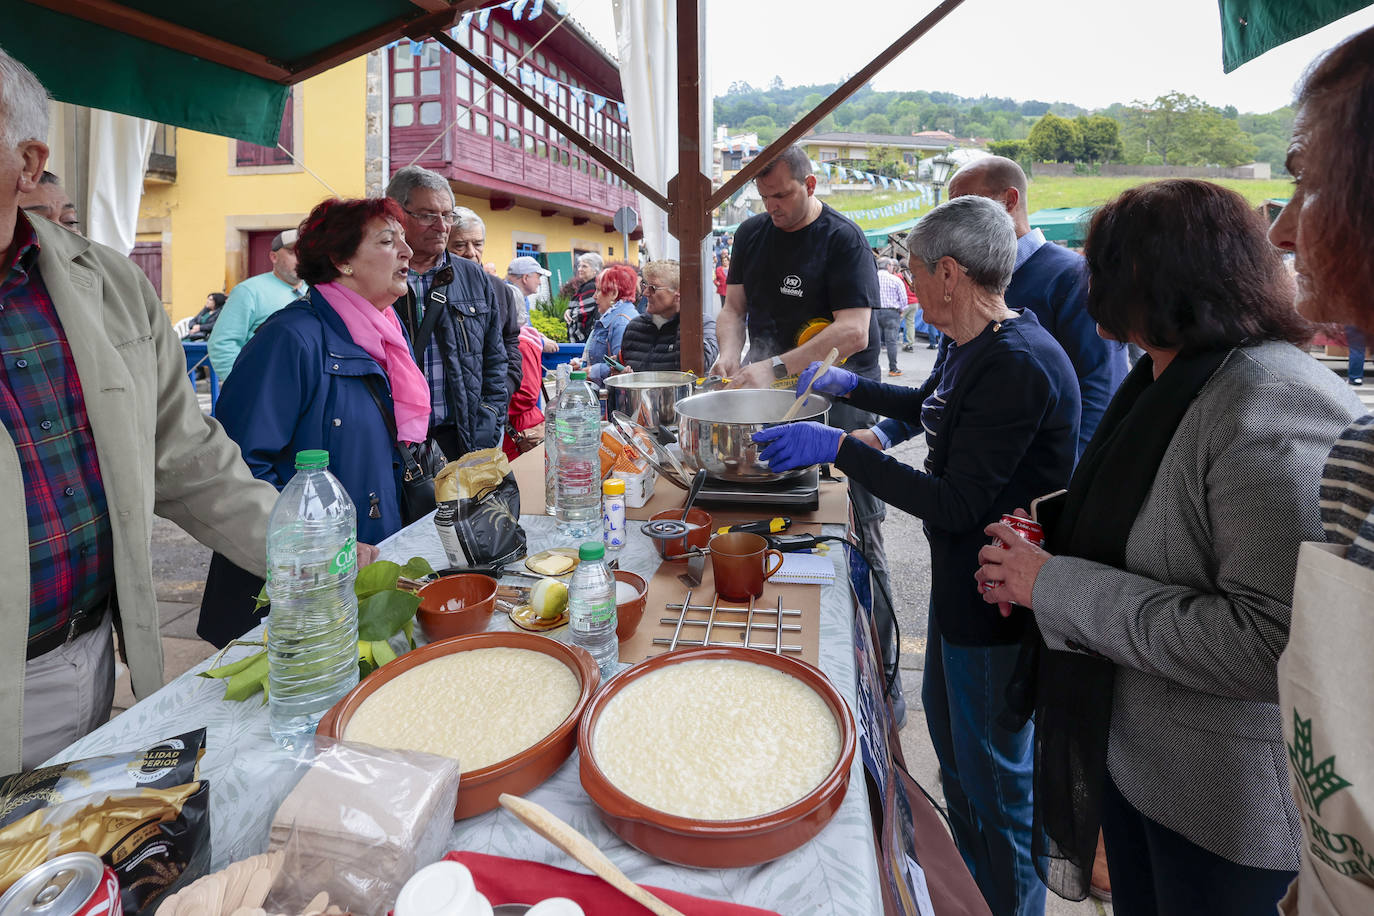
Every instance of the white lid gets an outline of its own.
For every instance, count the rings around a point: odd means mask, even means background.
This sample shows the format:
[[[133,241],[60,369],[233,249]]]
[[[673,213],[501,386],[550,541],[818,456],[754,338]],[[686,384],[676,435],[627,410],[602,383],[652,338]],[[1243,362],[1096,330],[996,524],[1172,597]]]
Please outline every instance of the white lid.
[[[471,874],[467,868],[458,862],[442,860],[417,871],[404,885],[394,908],[395,916],[492,916],[493,910],[486,898],[476,890]]]
[[[583,909],[574,901],[568,898],[558,897],[549,898],[538,903],[529,910],[526,916],[585,916]]]

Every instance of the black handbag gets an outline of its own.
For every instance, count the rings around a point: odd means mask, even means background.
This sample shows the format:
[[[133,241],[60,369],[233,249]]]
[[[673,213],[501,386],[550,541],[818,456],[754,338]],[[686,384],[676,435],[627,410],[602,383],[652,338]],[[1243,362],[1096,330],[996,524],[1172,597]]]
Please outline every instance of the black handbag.
[[[376,376],[366,376],[364,381],[383,419],[392,442],[402,464],[402,477],[400,494],[403,524],[410,524],[435,510],[434,476],[446,465],[448,459],[433,438],[411,445],[399,442],[394,412],[378,390]]]
[[[435,522],[444,525],[451,521],[456,536],[469,565],[503,565],[526,554],[527,535],[519,525],[520,509],[520,495],[513,472],[508,472],[500,484],[477,495],[441,505]]]

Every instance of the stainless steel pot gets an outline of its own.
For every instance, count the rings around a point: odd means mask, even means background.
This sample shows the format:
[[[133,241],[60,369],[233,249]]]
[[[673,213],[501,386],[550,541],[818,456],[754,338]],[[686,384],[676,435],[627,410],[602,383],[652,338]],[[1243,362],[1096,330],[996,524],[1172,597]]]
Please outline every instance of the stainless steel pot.
[[[658,371],[654,372],[635,372],[609,376],[603,381],[608,393],[607,411],[619,411],[637,423],[651,431],[660,426],[673,426],[676,422],[674,407],[677,402],[695,394],[695,377],[685,372]]]
[[[752,441],[752,435],[761,429],[777,425],[795,399],[795,394],[786,390],[760,389],[736,389],[709,392],[692,396],[677,403],[678,442],[682,455],[682,463],[689,472],[705,467],[709,476],[718,480],[740,482],[766,482],[800,476],[806,469],[775,473],[757,457],[761,447]],[[823,396],[812,394],[795,419],[824,421],[831,403]]]

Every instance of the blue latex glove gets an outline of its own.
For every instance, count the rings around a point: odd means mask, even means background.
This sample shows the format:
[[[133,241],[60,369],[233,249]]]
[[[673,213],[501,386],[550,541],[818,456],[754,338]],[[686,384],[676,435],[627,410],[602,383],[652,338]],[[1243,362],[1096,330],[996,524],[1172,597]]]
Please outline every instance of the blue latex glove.
[[[836,396],[846,396],[858,385],[858,376],[854,373],[838,366],[833,366],[817,380],[811,391]],[[821,365],[821,361],[813,361],[798,377],[796,392],[799,396],[804,391]]]
[[[835,461],[843,431],[814,421],[803,421],[772,427],[758,431],[752,437],[754,442],[767,445],[759,455],[775,471],[786,471]]]

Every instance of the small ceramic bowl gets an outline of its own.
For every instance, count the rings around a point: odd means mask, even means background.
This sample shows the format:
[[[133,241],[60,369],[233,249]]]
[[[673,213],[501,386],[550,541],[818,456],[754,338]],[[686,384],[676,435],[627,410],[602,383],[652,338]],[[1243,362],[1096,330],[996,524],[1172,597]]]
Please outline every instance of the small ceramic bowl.
[[[614,576],[617,581],[627,583],[636,589],[637,597],[631,600],[617,603],[617,621],[616,632],[618,641],[623,642],[634,634],[641,620],[645,608],[647,593],[647,586],[643,577],[631,572],[616,569]]]
[[[712,532],[713,520],[711,515],[703,509],[693,507],[688,511],[687,522],[690,530],[684,538],[668,540],[653,540],[660,556],[665,558],[678,556],[686,551],[689,547],[707,548]],[[666,520],[681,521],[682,509],[661,510],[651,516],[651,521]]]
[[[498,581],[488,576],[472,573],[463,573],[440,578],[421,588],[418,593],[420,600],[417,616],[426,638],[431,642],[451,637],[483,632],[487,629],[495,604]]]
[[[411,651],[373,672],[325,714],[316,730],[319,735],[336,739],[342,738],[353,715],[372,693],[391,679],[436,658],[469,650],[498,647],[524,649],[544,653],[564,663],[578,679],[580,690],[576,703],[565,719],[548,735],[524,751],[489,766],[462,773],[454,816],[458,820],[495,809],[502,793],[524,795],[553,775],[576,748],[578,725],[587,704],[601,683],[597,665],[586,651],[537,634],[518,632],[489,632],[438,641]]]

